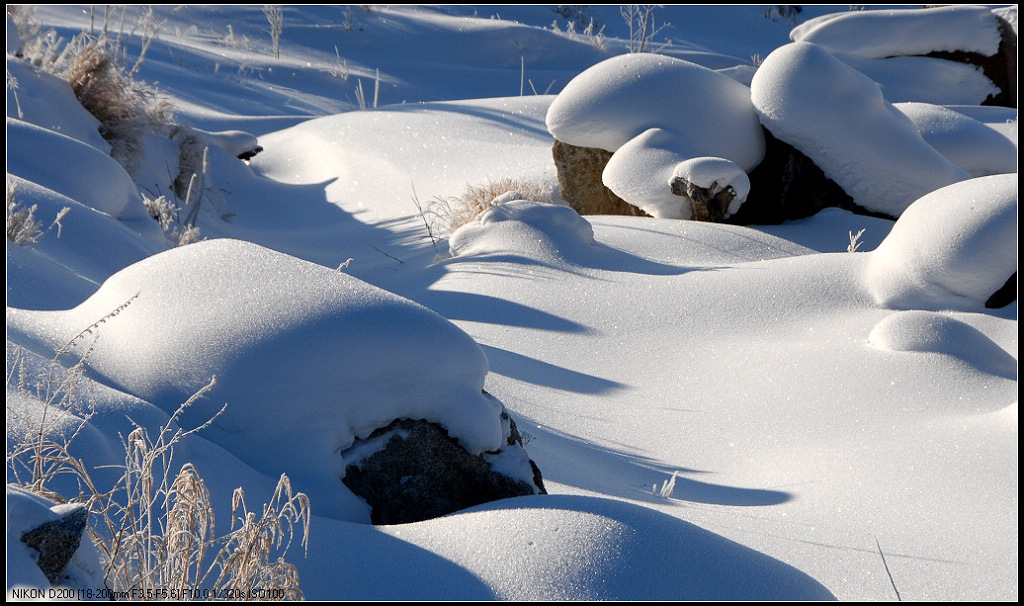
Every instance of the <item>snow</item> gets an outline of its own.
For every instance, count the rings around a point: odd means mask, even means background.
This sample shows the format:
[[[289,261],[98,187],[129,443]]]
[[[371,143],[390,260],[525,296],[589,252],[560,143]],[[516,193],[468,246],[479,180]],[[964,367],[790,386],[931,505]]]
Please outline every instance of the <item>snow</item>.
[[[6,554],[8,581],[8,591],[15,587],[29,589],[49,586],[49,582],[37,564],[39,554],[20,539],[22,535],[46,523],[58,520],[74,505],[58,505],[17,486],[8,485],[6,493],[7,527]],[[102,587],[103,581],[102,570],[98,554],[90,543],[86,542],[74,555],[64,574],[65,583],[72,586],[93,587]]]
[[[436,314],[344,274],[245,242],[219,239],[171,250],[145,259],[110,277],[94,295],[73,310],[38,312],[9,308],[8,329],[39,335],[55,350],[115,309],[121,311],[105,320],[96,343],[87,338],[76,341],[70,352],[88,358],[96,379],[154,403],[170,415],[215,376],[216,387],[182,414],[178,422],[188,430],[212,419],[226,402],[226,408],[207,431],[207,438],[271,477],[288,472],[297,488],[309,494],[318,511],[335,518],[367,521],[365,506],[336,481],[345,471],[344,449],[397,418],[423,419],[440,424],[472,454],[500,450],[504,440],[498,406],[481,394],[488,363],[479,347],[461,331]],[[280,406],[286,406],[290,414],[281,416]]]
[[[778,226],[720,225],[667,218],[581,216],[557,201],[511,193],[442,240],[419,211],[438,199],[455,205],[466,188],[510,179],[555,186],[550,119],[569,82],[592,67],[603,71],[617,59],[629,32],[613,6],[588,6],[608,45],[565,32],[566,20],[544,6],[285,7],[281,60],[272,53],[260,6],[189,6],[173,15],[151,47],[138,77],[157,82],[179,119],[203,130],[209,147],[203,202],[196,219],[203,240],[179,248],[142,209],[142,193],[65,89],[9,54],[22,115],[8,86],[8,178],[15,201],[45,225],[65,206],[72,210],[37,243],[7,246],[8,452],[45,430],[68,439],[85,423],[68,448],[109,486],[123,461],[122,437],[137,427],[188,431],[226,406],[223,415],[177,444],[170,467],[193,462],[210,489],[219,530],[231,521],[231,492],[243,486],[250,509],[267,502],[281,473],[309,494],[313,512],[308,552],[296,544],[287,554],[308,600],[1017,600],[1017,304],[987,309],[983,303],[1017,268],[1016,110],[972,106],[953,92],[929,105],[896,103],[846,62],[806,43],[787,44],[791,24],[764,18],[762,6],[665,6],[667,54],[620,58],[743,94],[668,99],[665,89],[643,84],[609,105],[617,150],[637,141],[637,163],[664,188],[676,174],[707,184],[727,181],[742,193],[742,174],[756,161],[758,118],[805,137],[824,169],[865,204],[885,203],[897,221],[832,209]],[[337,480],[346,463],[366,454],[350,446],[398,416],[441,423],[473,453],[501,446],[514,419],[549,493],[492,502],[440,518],[398,526],[372,526],[364,504]],[[8,486],[8,592],[14,587],[46,587],[17,536],[49,515],[51,504]],[[38,6],[36,16],[66,39],[90,26],[82,7]],[[72,378],[75,405],[55,417],[52,400],[32,387],[54,369],[50,387]],[[96,589],[95,554],[83,548],[70,583]],[[507,449],[487,458],[505,473],[526,473],[521,451]],[[173,155],[162,141],[135,174],[157,176]],[[747,87],[711,70],[749,72],[752,54],[767,57]],[[357,79],[368,94],[381,70],[377,109],[357,110]],[[216,385],[181,415],[171,415],[215,374]],[[256,141],[264,149],[247,167],[236,151]],[[72,477],[57,477],[52,489],[78,496]],[[699,103],[708,123],[685,116],[681,106]],[[807,19],[846,7],[804,7]],[[85,376],[64,370],[84,358]]]
[[[999,11],[980,6],[943,6],[922,9],[912,14],[902,10],[876,10],[829,14],[810,19],[796,26],[791,33],[792,41],[815,44],[851,66],[879,84],[886,99],[891,102],[918,102],[956,104],[979,104],[998,91],[977,66],[924,56],[934,52],[973,52],[989,57],[999,52],[1000,36],[996,15]],[[1015,12],[1003,18],[1012,22]]]

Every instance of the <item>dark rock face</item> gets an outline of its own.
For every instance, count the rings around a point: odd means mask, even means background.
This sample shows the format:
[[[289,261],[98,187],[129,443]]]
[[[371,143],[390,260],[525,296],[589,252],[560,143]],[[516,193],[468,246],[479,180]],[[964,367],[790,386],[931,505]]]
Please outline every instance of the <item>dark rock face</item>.
[[[838,184],[826,177],[823,171],[808,157],[791,145],[773,136],[771,132],[764,128],[766,147],[765,156],[761,163],[748,174],[751,186],[747,199],[737,213],[728,218],[727,222],[742,225],[758,224],[762,225],[777,224],[790,220],[812,216],[824,208],[838,207],[862,214],[879,216],[856,205],[853,200]]]
[[[574,146],[555,139],[552,152],[558,176],[560,197],[581,215],[611,215],[648,216],[643,211],[621,199],[603,184],[602,174],[613,153],[603,149]]]
[[[401,419],[373,432],[363,443],[375,442],[383,448],[354,465],[347,466],[343,483],[372,507],[371,520],[374,524],[398,524],[427,520],[476,505],[504,498],[546,493],[539,469],[530,461],[533,477],[533,484],[495,472],[484,457],[470,454],[440,426],[423,420]],[[514,422],[512,422],[507,448],[522,448],[522,441]]]
[[[38,565],[52,585],[58,585],[68,564],[79,547],[88,521],[88,509],[80,504],[73,506],[61,506],[63,518],[42,525],[24,534],[21,540],[39,553]]]

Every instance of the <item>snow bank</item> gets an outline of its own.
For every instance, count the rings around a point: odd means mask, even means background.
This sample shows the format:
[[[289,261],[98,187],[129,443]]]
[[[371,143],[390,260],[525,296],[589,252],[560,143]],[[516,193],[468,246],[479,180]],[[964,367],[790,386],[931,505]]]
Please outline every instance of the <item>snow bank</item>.
[[[1017,269],[1017,173],[977,178],[952,185],[929,194],[916,201],[905,211],[881,245],[873,252],[865,274],[868,288],[878,304],[891,308],[918,309],[945,308],[949,306],[975,308],[984,304]]]
[[[979,6],[946,6],[919,10],[883,10],[855,11],[825,15],[805,22],[792,29],[790,36],[794,42],[813,43],[835,53],[848,53],[870,58],[881,58],[905,55],[924,55],[934,51],[958,51],[975,52],[988,56],[996,54],[1001,40],[996,16],[990,9]]]
[[[9,60],[7,64],[8,75],[7,100],[7,118],[15,118],[76,139],[106,153],[110,152],[110,145],[99,134],[99,121],[87,111],[75,97],[74,93],[67,81],[37,70],[21,61]]]
[[[730,159],[749,171],[763,158],[764,146],[763,137],[750,101],[749,89],[731,78],[691,62],[660,55],[640,53],[617,56],[597,64],[570,81],[551,105],[546,121],[549,132],[561,141],[572,145],[616,151],[628,141],[652,128],[662,128],[675,136],[674,148],[687,157],[714,156]]]
[[[124,168],[104,152],[75,138],[16,119],[7,118],[7,146],[20,152],[8,155],[7,172],[45,186],[102,212],[123,220],[145,218],[150,221],[135,184]],[[67,163],[74,163],[75,171],[67,171]],[[87,179],[78,178],[82,174],[89,175]]]
[[[775,135],[807,155],[858,204],[871,211],[897,217],[915,200],[936,189],[969,178],[968,174],[945,158],[924,141],[912,122],[883,98],[878,86],[867,77],[814,44],[794,43],[777,49],[766,58],[752,81],[751,92],[754,105],[763,123]]]
[[[212,240],[172,250],[146,259],[112,276],[95,295],[72,311],[34,312],[8,308],[8,326],[44,336],[56,348],[102,318],[87,364],[101,380],[172,412],[216,375],[216,387],[182,414],[180,424],[188,429],[211,419],[226,402],[226,410],[202,435],[267,475],[289,474],[297,488],[309,494],[319,515],[364,521],[367,507],[340,484],[346,464],[338,452],[399,417],[438,422],[473,455],[502,448],[501,405],[481,393],[488,362],[477,344],[448,321],[421,306],[343,274],[253,244],[230,240]],[[92,337],[83,337],[80,349],[92,345]]]

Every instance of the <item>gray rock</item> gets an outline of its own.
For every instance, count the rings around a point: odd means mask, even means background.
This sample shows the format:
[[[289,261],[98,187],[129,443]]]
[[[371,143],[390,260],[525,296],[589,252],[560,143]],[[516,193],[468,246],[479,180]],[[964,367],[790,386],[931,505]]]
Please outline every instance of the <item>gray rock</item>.
[[[88,508],[83,505],[60,505],[50,509],[62,515],[60,519],[45,523],[34,529],[23,534],[21,540],[39,553],[38,565],[52,585],[58,585],[69,563],[79,547],[88,522]]]
[[[440,426],[424,420],[401,419],[375,431],[367,439],[358,441],[353,448],[377,450],[372,454],[347,467],[343,483],[371,506],[371,521],[375,524],[398,524],[427,520],[476,505],[504,498],[546,493],[539,469],[529,460],[532,482],[504,475],[492,469],[487,457],[498,453],[486,453],[482,457],[470,454]],[[510,429],[506,444],[508,449],[522,449],[522,440],[514,423],[509,419]]]

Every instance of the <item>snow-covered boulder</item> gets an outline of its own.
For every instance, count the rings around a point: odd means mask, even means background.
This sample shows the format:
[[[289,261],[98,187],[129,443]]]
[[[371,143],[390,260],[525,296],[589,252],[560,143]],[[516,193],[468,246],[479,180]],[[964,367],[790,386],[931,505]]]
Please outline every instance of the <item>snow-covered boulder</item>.
[[[1011,301],[1015,299],[1015,277],[1017,266],[1017,173],[972,179],[937,190],[914,202],[902,215],[886,238],[871,255],[865,271],[867,286],[878,304],[895,309],[938,309],[992,305],[992,296],[1013,281]]]
[[[724,75],[688,61],[658,55],[641,53],[617,56],[597,64],[571,80],[551,105],[546,120],[548,129],[558,142],[570,146],[601,149],[613,153],[602,173],[603,183],[617,196],[655,217],[690,218],[694,215],[687,197],[673,194],[670,185],[680,164],[687,161],[687,170],[720,172],[723,160],[737,166],[729,174],[752,170],[763,158],[764,138],[747,87]],[[574,199],[571,187],[563,187],[559,194],[584,215],[589,213],[588,199]],[[559,161],[560,146],[556,143],[555,152],[560,184],[572,180],[573,167]],[[708,158],[714,166],[704,171],[698,165],[700,158]],[[742,204],[743,195],[735,197]]]
[[[942,6],[933,8],[859,11],[828,14],[808,21],[794,28],[790,36],[793,41],[812,43],[822,47],[882,84],[890,101],[919,101],[941,103],[983,103],[1016,106],[1016,34],[1012,26],[996,12],[985,6]],[[954,99],[950,95],[969,95]]]
[[[811,19],[795,27],[789,36],[793,41],[813,43],[833,53],[846,53],[871,58],[881,58],[909,55],[925,55],[934,51],[967,51],[990,55],[997,53],[1000,41],[997,16],[989,9],[979,6],[946,6],[917,10],[902,9],[836,12]]]
[[[762,123],[773,135],[804,153],[849,195],[857,205],[873,213],[896,218],[915,200],[934,190],[970,178],[967,173],[948,160],[926,142],[910,120],[884,99],[877,84],[818,45],[799,42],[778,48],[766,58],[752,80],[751,89],[753,103]]]
[[[506,451],[509,431],[501,404],[481,391],[488,368],[483,351],[468,335],[434,312],[348,275],[249,243],[235,240],[209,240],[154,255],[113,275],[86,301],[72,310],[43,312],[8,308],[8,328],[41,336],[53,349],[73,341],[73,350],[86,355],[90,374],[100,381],[158,406],[170,414],[216,377],[215,386],[179,414],[178,424],[187,430],[214,421],[199,434],[271,478],[287,472],[297,490],[307,492],[318,515],[367,522],[368,506],[340,483],[348,464],[342,452],[398,419],[421,419],[439,425],[471,456]],[[534,472],[524,455],[517,478],[532,483]],[[79,336],[86,328],[97,337]],[[515,473],[506,464],[501,473]]]

